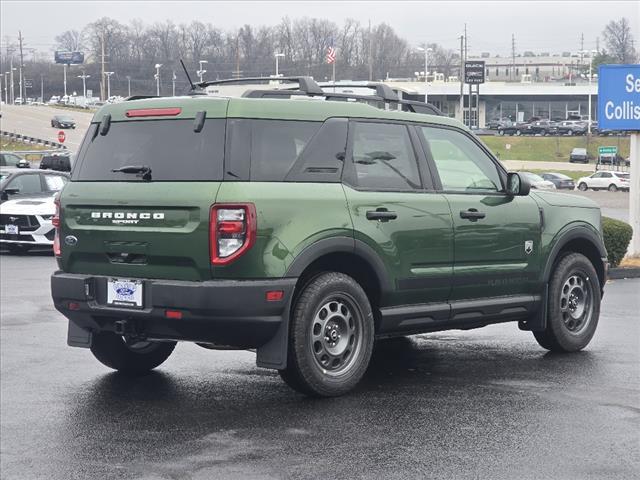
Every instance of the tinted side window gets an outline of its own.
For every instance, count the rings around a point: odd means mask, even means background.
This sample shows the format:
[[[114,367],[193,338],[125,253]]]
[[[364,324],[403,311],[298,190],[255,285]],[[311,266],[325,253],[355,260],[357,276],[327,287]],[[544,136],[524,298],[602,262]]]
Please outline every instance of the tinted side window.
[[[422,188],[416,160],[407,127],[403,125],[395,124],[355,122],[353,126],[352,159],[355,172],[354,183],[359,187],[384,190],[410,190]]]
[[[343,118],[333,118],[326,121],[309,142],[286,176],[285,181],[302,182],[340,182],[346,151],[348,120]]]
[[[323,124],[319,122],[284,120],[240,119],[229,119],[227,129],[227,154],[225,179],[231,181],[245,180],[258,181],[284,181],[294,165],[311,140]]]
[[[41,179],[39,174],[31,174],[29,175],[20,175],[8,183],[6,188],[13,189],[19,189],[18,193],[22,195],[29,194],[35,194],[42,193]]]
[[[478,145],[461,132],[443,128],[421,127],[419,129],[430,151],[438,172],[442,185],[443,190],[456,191],[502,191],[502,185],[499,173],[495,164]]]

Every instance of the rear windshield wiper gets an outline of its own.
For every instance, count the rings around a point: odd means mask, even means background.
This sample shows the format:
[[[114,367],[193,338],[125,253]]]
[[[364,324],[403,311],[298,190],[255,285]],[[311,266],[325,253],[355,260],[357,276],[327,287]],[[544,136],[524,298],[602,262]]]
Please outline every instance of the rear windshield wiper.
[[[140,165],[137,166],[133,165],[131,166],[125,166],[111,170],[112,172],[117,173],[134,174],[138,174],[144,180],[151,180],[151,175],[152,171],[150,166]]]

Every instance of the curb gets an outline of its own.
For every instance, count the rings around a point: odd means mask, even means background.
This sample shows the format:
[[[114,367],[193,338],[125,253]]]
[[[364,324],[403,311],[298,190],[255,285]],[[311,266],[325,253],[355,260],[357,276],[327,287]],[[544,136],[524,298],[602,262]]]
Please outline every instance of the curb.
[[[621,268],[610,268],[608,272],[608,279],[619,279],[636,278],[640,278],[640,267]]]

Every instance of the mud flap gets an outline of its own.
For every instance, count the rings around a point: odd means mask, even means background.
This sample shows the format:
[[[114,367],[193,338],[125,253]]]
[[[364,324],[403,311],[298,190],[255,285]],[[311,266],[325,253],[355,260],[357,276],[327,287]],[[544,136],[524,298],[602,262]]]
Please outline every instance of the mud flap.
[[[522,320],[518,322],[519,329],[529,331],[543,331],[546,329],[547,319],[548,293],[548,284],[545,284],[538,310],[526,320]]]
[[[68,325],[68,332],[67,343],[69,346],[85,348],[90,348],[92,344],[92,332],[80,327],[76,324],[73,321],[69,320]]]
[[[291,309],[291,303],[294,295],[292,293],[291,297],[287,303],[285,310],[282,317],[282,321],[275,335],[265,344],[257,348],[257,352],[256,363],[258,367],[280,370],[285,369],[287,364],[289,329],[289,317]]]

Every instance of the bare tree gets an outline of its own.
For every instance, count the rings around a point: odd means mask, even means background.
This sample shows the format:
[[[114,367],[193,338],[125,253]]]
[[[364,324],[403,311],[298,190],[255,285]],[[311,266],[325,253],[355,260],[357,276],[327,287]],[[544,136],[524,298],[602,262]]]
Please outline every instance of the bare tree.
[[[636,55],[633,45],[633,36],[631,32],[631,28],[628,20],[624,17],[617,21],[611,20],[606,26],[603,32],[604,39],[608,49],[608,53],[619,63],[631,63],[635,61]]]
[[[55,37],[56,47],[57,49],[67,51],[79,51],[83,50],[84,46],[83,41],[83,37],[82,33],[76,30],[68,30]]]

